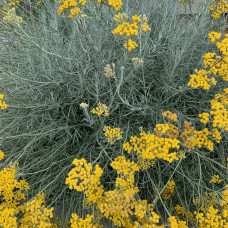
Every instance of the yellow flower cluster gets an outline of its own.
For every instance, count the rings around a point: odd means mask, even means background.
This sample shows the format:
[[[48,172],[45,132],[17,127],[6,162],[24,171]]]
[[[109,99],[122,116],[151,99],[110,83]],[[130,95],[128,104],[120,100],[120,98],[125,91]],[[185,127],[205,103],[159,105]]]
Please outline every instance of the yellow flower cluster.
[[[207,150],[213,151],[213,142],[208,139],[208,136],[212,135],[211,134],[210,130],[209,132],[207,127],[201,131],[196,131],[195,129],[194,134],[194,136],[192,138],[193,141],[195,146],[198,146],[196,147],[201,148],[203,146],[204,146],[209,149]]]
[[[20,203],[22,199],[25,199],[25,194],[21,191],[27,191],[29,188],[28,183],[23,180],[17,181],[16,178],[16,167],[12,165],[11,164],[9,168],[4,168],[4,169],[0,171],[0,193],[1,197],[0,212],[0,223],[2,227],[10,227],[14,228],[18,227],[17,224],[17,219],[16,214],[19,213],[19,210],[21,206]]]
[[[87,214],[85,219],[83,219],[79,218],[77,214],[76,213],[72,213],[72,218],[70,219],[71,227],[72,228],[85,228],[83,227],[90,228],[97,228],[97,226],[92,224],[93,220],[92,222],[93,218],[93,215],[91,215]],[[102,227],[101,225],[100,227]]]
[[[30,202],[26,204],[25,205],[22,209],[21,211],[25,214],[23,216],[20,220],[20,224],[21,222],[20,228],[35,227],[44,227],[57,228],[57,225],[54,225],[51,221],[52,216],[53,218],[53,212],[54,208],[47,209],[45,206],[45,196],[43,191],[42,193],[38,195]]]
[[[217,42],[216,45],[222,55],[223,56],[219,56],[214,52],[210,53],[206,53],[203,57],[204,68],[208,70],[195,70],[197,74],[190,75],[190,80],[187,85],[193,87],[191,88],[196,88],[201,87],[204,89],[208,90],[209,89],[211,85],[216,85],[217,82],[214,77],[210,78],[209,79],[208,75],[212,74],[220,76],[224,81],[228,81],[228,34],[226,34],[224,38],[220,41],[222,42]],[[215,40],[217,40],[221,37],[221,33],[213,32],[212,32],[208,34],[208,35],[211,41],[211,42],[215,42]]]
[[[162,116],[163,116],[170,120],[174,121],[175,123],[177,120],[177,114],[176,113],[172,113],[172,112],[168,110],[164,112],[163,111]]]
[[[116,170],[119,176],[116,180],[116,188],[105,192],[102,190],[99,198],[93,195],[98,193],[95,190],[100,188],[100,181],[95,180],[100,178],[101,174],[100,170],[95,170],[93,175],[89,174],[91,173],[92,165],[86,162],[85,159],[77,160],[79,159],[74,159],[74,163],[76,167],[69,172],[66,181],[70,186],[78,191],[82,191],[85,190],[86,200],[89,201],[87,191],[91,192],[91,199],[97,198],[93,202],[97,209],[101,212],[102,216],[112,220],[114,225],[121,227],[127,227],[131,228],[144,227],[142,228],[157,227],[164,228],[164,226],[157,226],[160,218],[153,210],[153,204],[148,204],[146,200],[136,200],[135,195],[139,190],[138,188],[133,186],[134,182],[134,173],[139,171],[139,167],[133,162],[126,160],[126,156],[119,156],[111,163],[111,167]],[[78,218],[77,214],[72,214],[72,218],[71,221],[72,227],[97,227],[96,224],[92,224],[92,216],[87,216],[87,218],[83,220]],[[132,222],[132,216],[137,217],[137,222]],[[90,182],[94,182],[92,187]],[[91,179],[87,177],[91,175]],[[80,183],[77,182],[80,178]]]
[[[154,129],[156,136],[160,136],[165,134],[169,129],[169,127],[168,123],[164,123],[166,124],[156,124],[156,125]]]
[[[100,168],[98,164],[96,164],[95,169],[92,173],[92,167],[91,163],[87,163],[85,159],[74,159],[72,163],[73,164],[75,165],[75,169],[74,167],[68,174],[68,176],[65,183],[68,184],[70,189],[75,189],[78,191],[85,191],[85,193],[87,200],[87,204],[91,205],[91,202],[95,203],[99,201],[104,191],[100,181],[100,177],[102,176],[103,172],[104,171]]]
[[[215,66],[211,68],[212,73],[215,74],[217,73],[224,81],[228,81],[228,67],[227,69],[228,61],[228,56],[224,56],[219,63],[215,65]]]
[[[127,14],[123,13],[120,13],[120,11],[118,14],[113,17],[113,19],[117,24],[121,24],[127,20],[128,18]]]
[[[119,15],[115,15],[113,19],[118,25],[112,32],[113,35],[118,35],[122,36],[124,35],[127,37],[133,36],[137,36],[139,32],[139,25],[138,25],[142,20],[141,27],[142,32],[147,32],[151,30],[151,29],[147,23],[147,19],[146,15],[143,15],[143,19],[141,20],[140,16],[136,15],[132,15],[131,19],[132,21],[132,23],[126,22],[126,19],[129,17],[125,14],[117,14]],[[125,48],[129,51],[131,51],[138,47],[138,44],[134,41],[133,40],[128,38],[124,45]],[[122,20],[122,24],[121,22]]]
[[[16,176],[16,172],[19,167],[15,165],[10,164],[9,168],[5,168],[0,171],[0,217],[0,227],[19,228],[17,227],[24,228],[30,227],[51,228],[57,228],[57,224],[52,223],[51,219],[53,216],[52,212],[54,208],[47,209],[44,205],[45,204],[44,193],[38,195],[30,202],[24,203],[25,198],[25,194],[24,192],[29,190],[29,184],[24,180],[17,181]]]
[[[8,11],[4,17],[3,16],[3,21],[11,23],[22,23],[23,21],[22,17],[17,16],[16,14],[16,10],[17,9],[13,8],[9,10]]]
[[[195,218],[193,219],[197,221],[198,227],[227,227],[228,225],[228,185],[226,185],[226,187],[222,195],[222,199],[220,202],[217,198],[217,196],[216,192],[206,193],[205,193],[203,197],[194,199],[193,202],[194,205],[199,205],[199,207],[198,211],[194,211]]]
[[[0,161],[4,159],[4,155],[3,151],[0,150]]]
[[[111,78],[115,77],[115,73],[114,68],[115,68],[115,64],[113,62],[112,67],[112,69],[110,65],[111,64],[106,64],[105,68],[104,69],[106,79],[107,78]]]
[[[167,200],[171,198],[171,197],[175,195],[175,183],[172,179],[171,181],[169,181],[166,187],[161,193],[161,195],[162,199]]]
[[[6,227],[12,228],[16,228],[18,227],[17,222],[17,217],[15,217],[15,213],[16,211],[15,209],[6,207],[4,209],[1,205],[0,208],[0,221],[1,227],[5,228]]]
[[[103,130],[104,132],[104,134],[107,138],[109,143],[112,144],[116,142],[116,141],[121,139],[124,137],[122,136],[123,132],[119,129],[121,128],[112,128],[109,126],[104,126]]]
[[[135,136],[131,136],[130,141],[123,144],[123,148],[130,154],[132,150],[136,152],[138,157],[138,160],[153,160],[162,159],[171,163],[175,160],[179,160],[179,159],[176,152],[169,153],[169,150],[174,148],[179,149],[180,147],[178,144],[181,142],[175,138],[176,139],[171,139],[163,137],[159,137],[153,134],[142,131],[140,134],[140,137]],[[157,125],[155,126],[162,131],[159,132],[165,132],[166,128],[163,127],[164,126],[166,127],[166,125]],[[149,167],[143,167],[143,163],[142,166],[139,168],[144,169]]]
[[[204,195],[199,198],[199,197],[194,198],[193,201],[193,205],[197,206],[199,209],[199,211],[206,212],[207,208],[208,208],[213,205],[217,207],[219,205],[219,201],[218,201],[216,192],[213,192],[209,193],[205,192]]]
[[[147,212],[147,208],[146,207],[147,205],[147,201],[145,200],[138,200],[137,205],[135,207],[135,213],[134,213],[139,219],[143,219],[143,218]]]
[[[196,218],[198,221],[198,227],[226,227],[228,226],[227,217],[228,219],[228,214],[226,210],[222,211],[226,213],[221,214],[223,215],[218,215],[219,210],[217,209],[216,209],[213,205],[208,208],[207,209],[207,213],[196,213]]]
[[[103,114],[106,116],[110,115],[109,114],[108,108],[104,103],[103,105],[100,101],[97,105],[97,107],[92,109],[91,112],[91,113],[96,114],[99,116]]]
[[[108,0],[108,5],[114,8],[116,12],[117,11],[122,7],[122,1],[120,0]],[[100,0],[97,1],[99,2]]]
[[[189,153],[196,145],[199,149],[203,146],[207,148],[208,150],[213,151],[214,143],[209,139],[214,139],[219,144],[222,137],[221,137],[220,133],[217,128],[214,127],[211,132],[206,128],[200,131],[196,131],[191,125],[191,122],[184,121],[183,129],[181,135],[179,132],[179,128],[171,123],[167,122],[163,124],[156,124],[156,127],[154,129],[155,134],[146,133],[140,128],[141,133],[140,134],[141,137],[131,136],[130,141],[123,144],[124,150],[130,153],[134,150],[137,154],[138,160],[138,164],[142,170],[146,169],[154,165],[157,159],[162,159],[170,162],[181,159],[186,157],[183,151],[169,153],[169,150],[174,148],[179,149],[181,144],[186,148]],[[174,121],[177,121],[177,116],[169,111],[167,111],[162,113],[162,115],[168,117]],[[203,113],[198,116],[202,118],[201,122],[205,123],[208,121],[209,113]],[[227,101],[223,99],[223,103]]]
[[[133,228],[144,227],[142,228],[157,227],[164,228],[164,226],[156,226],[159,222],[160,217],[153,211],[153,204],[148,204],[146,200],[140,200],[136,201],[134,196],[138,189],[128,189],[124,191],[120,192],[116,189],[115,190],[106,192],[104,194],[104,200],[100,203],[99,208],[102,214],[107,218],[111,219],[115,223],[113,224],[122,227],[126,227]],[[130,216],[134,216],[138,219],[132,225]]]
[[[196,69],[196,74],[194,74],[190,75],[190,79],[191,78],[187,85],[193,87],[191,88],[196,88],[201,87],[206,90],[209,90],[210,86],[210,84],[211,80],[207,77],[208,72],[204,70],[201,70],[197,71]]]
[[[192,212],[188,211],[190,212],[186,212],[186,210],[184,209],[185,208],[179,205],[177,205],[175,206],[175,210],[177,214],[177,215],[181,216],[186,219],[191,218],[189,219],[194,220],[194,216]]]
[[[60,4],[58,11],[56,12],[60,15],[65,11],[68,9],[70,9],[70,13],[68,17],[71,18],[73,18],[76,14],[80,14],[81,12],[80,8],[76,6],[78,5],[78,3],[82,6],[84,6],[86,4],[86,0],[81,0],[78,2],[75,0],[59,0],[59,4]]]
[[[220,56],[218,56],[214,53],[207,53],[202,57],[204,58],[203,63],[204,63],[204,67],[206,68],[210,67],[207,71],[208,74],[214,74],[214,75],[218,74],[224,81],[228,81],[228,72],[227,68],[228,60],[228,56],[224,56],[223,58]],[[215,79],[212,78],[209,84],[216,85],[216,83]]]
[[[126,44],[125,42],[124,47],[129,51],[131,51],[138,47],[138,44],[134,41],[131,39],[127,39]]]
[[[219,142],[220,144],[220,141],[222,138],[220,133],[217,128],[213,128],[212,133],[213,133],[212,136],[218,144]]]
[[[136,207],[135,205],[135,210],[134,215],[136,216],[137,220],[138,221],[135,221],[133,226],[131,227],[133,228],[137,228],[141,227],[146,228],[151,228],[155,227],[160,228],[164,228],[164,225],[158,226],[160,225],[157,225],[159,222],[160,217],[154,212],[153,208],[153,204],[149,204],[148,205],[147,200],[138,200],[137,203]]]
[[[204,66],[205,68],[212,67],[221,59],[221,56],[216,56],[216,53],[209,53],[211,52],[207,53],[203,56],[204,61],[203,59]],[[209,71],[207,72],[212,73],[212,69]],[[213,71],[215,70],[213,67]]]
[[[224,127],[225,130],[228,131],[228,111],[226,108],[228,104],[228,88],[226,89],[224,89],[224,93],[222,94],[219,93],[215,95],[215,99],[212,99],[211,102],[211,110],[213,110],[209,113],[213,116],[213,125],[212,125],[215,129],[215,127],[222,128]]]
[[[145,33],[151,30],[151,29],[148,24],[148,19],[146,15],[144,13],[143,17],[142,22],[143,20],[142,28],[142,32],[146,32]]]
[[[142,25],[142,30],[143,32],[147,32],[151,30],[151,29],[147,23],[148,22],[144,22]]]
[[[208,139],[211,137],[218,143],[220,143],[221,138],[222,138],[218,130],[217,129],[213,129],[211,133],[208,129],[209,128],[206,128],[201,131],[197,131],[193,129],[187,130],[189,129],[185,129],[180,135],[180,137],[182,141],[182,145],[188,149],[188,153],[189,152],[197,146],[198,148],[202,148],[200,147],[205,146],[208,150],[213,151],[213,147],[214,145],[212,141]]]
[[[216,175],[212,176],[212,179],[210,181],[210,183],[218,183],[222,182],[222,181],[219,176],[220,175]]]
[[[209,33],[208,36],[211,42],[214,43],[215,41],[220,39],[221,35],[221,33],[218,33],[213,31]]]
[[[228,11],[228,4],[226,0],[212,0],[212,1],[214,4],[210,6],[208,12],[212,12],[211,16],[216,19],[218,19],[223,13],[227,13]]]
[[[116,225],[120,227],[128,227],[125,225],[130,224],[130,215],[133,215],[133,210],[134,208],[137,204],[135,200],[134,196],[138,190],[139,189],[128,189],[124,191],[120,192],[116,189],[112,190],[104,193],[104,200],[99,203],[98,207],[100,211],[105,217],[110,219],[113,221],[114,225]]]
[[[227,208],[228,210],[228,185],[226,185],[225,188],[224,192],[223,190],[222,199],[221,205],[226,211],[226,213],[228,213]]]
[[[216,45],[218,49],[219,49],[222,54],[227,56],[228,54],[228,34],[225,34],[225,38],[220,42],[217,42]]]
[[[82,14],[80,7],[85,6],[87,2],[86,0],[59,0],[59,4],[60,4],[59,8],[57,11],[57,12],[60,16],[63,12],[68,11],[69,11],[69,18],[74,18],[76,15],[81,14]],[[113,7],[117,12],[122,6],[122,1],[120,0],[97,0],[97,3],[104,4]],[[91,1],[93,0],[89,0],[87,1]]]
[[[21,199],[25,199],[24,193],[22,193],[22,190],[27,191],[29,188],[28,183],[23,180],[17,181],[16,178],[16,168],[14,165],[10,165],[10,167],[8,168],[4,168],[4,169],[0,171],[0,194],[4,197],[2,198],[8,205],[11,204],[12,208],[17,208],[19,204],[20,203],[16,201],[20,201]],[[18,189],[16,192],[13,190]]]
[[[206,124],[209,120],[209,115],[211,114],[207,113],[201,113],[200,115],[199,113],[199,117],[200,119],[201,117],[200,122]]]
[[[176,219],[175,216],[171,216],[167,219],[170,224],[169,227],[172,228],[188,228],[185,221],[181,221]]]
[[[123,23],[117,26],[112,32],[113,35],[121,35],[119,36],[126,35],[127,37],[132,36],[137,36],[138,34],[138,26],[136,22],[135,23],[131,23],[131,24],[128,22],[123,22]]]
[[[168,122],[167,123],[169,127],[169,129],[165,134],[165,136],[171,139],[175,139],[176,138],[177,139],[179,135],[179,128],[176,126]]]
[[[120,174],[121,176],[120,178],[116,178],[116,186],[124,189],[125,190],[132,188],[133,188],[134,180],[134,173],[137,171],[139,171],[139,167],[133,162],[130,162],[130,160],[126,160],[126,157],[124,156],[118,156],[110,165],[113,169],[117,170],[117,174]]]

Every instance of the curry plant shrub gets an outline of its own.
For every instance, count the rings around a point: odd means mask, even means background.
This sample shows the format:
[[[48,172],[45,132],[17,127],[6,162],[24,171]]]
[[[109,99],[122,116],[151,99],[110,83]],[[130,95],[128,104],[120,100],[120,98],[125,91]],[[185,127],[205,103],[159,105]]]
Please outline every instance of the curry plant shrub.
[[[188,87],[189,76],[203,65],[202,56],[207,52],[212,52],[217,48],[209,42],[208,33],[214,30],[223,31],[225,27],[222,18],[216,21],[212,20],[208,12],[209,2],[199,7],[197,16],[180,15],[180,3],[176,1],[144,1],[125,1],[119,9],[92,1],[82,7],[82,14],[75,17],[67,12],[59,10],[61,4],[55,1],[44,1],[38,5],[25,2],[17,2],[16,13],[24,19],[11,23],[4,18],[6,13],[2,12],[0,26],[0,69],[1,89],[7,99],[8,111],[1,114],[1,141],[5,156],[2,165],[17,161],[20,166],[19,175],[29,182],[31,197],[46,190],[46,199],[52,204],[64,201],[67,206],[79,211],[82,207],[84,195],[68,189],[64,183],[74,158],[84,158],[88,162],[99,165],[103,170],[102,183],[106,191],[112,189],[116,178],[116,173],[110,165],[116,157],[124,155],[137,163],[137,158],[134,153],[127,154],[123,146],[131,137],[140,133],[139,129],[152,132],[156,124],[165,122],[164,111],[169,110],[178,115],[177,126],[181,127],[185,121],[190,121],[197,130],[204,124],[199,122],[198,114],[209,111],[210,102],[216,93],[221,92],[225,85],[220,83],[209,91]],[[159,189],[164,189],[174,178],[176,185],[176,197],[170,201],[157,202],[158,210],[168,216],[172,208],[171,201],[175,200],[184,207],[188,207],[188,199],[194,196],[199,196],[206,190],[216,190],[216,186],[209,183],[213,175],[218,174],[225,181],[225,172],[221,171],[218,164],[222,161],[225,167],[224,155],[227,150],[227,137],[224,133],[220,144],[215,147],[213,153],[204,148],[198,149],[190,153],[184,152],[188,159],[171,162],[159,160],[144,172],[137,172],[135,182],[139,189],[141,198],[155,203],[159,199],[154,197]],[[136,33],[132,27],[133,39],[126,40],[120,29],[116,29],[121,18],[125,18],[130,25],[134,20],[147,22],[141,27],[141,32]],[[103,132],[107,135],[116,134],[117,142],[112,138],[108,141]],[[208,178],[208,182],[202,179],[202,175]],[[124,135],[117,136],[120,130]]]

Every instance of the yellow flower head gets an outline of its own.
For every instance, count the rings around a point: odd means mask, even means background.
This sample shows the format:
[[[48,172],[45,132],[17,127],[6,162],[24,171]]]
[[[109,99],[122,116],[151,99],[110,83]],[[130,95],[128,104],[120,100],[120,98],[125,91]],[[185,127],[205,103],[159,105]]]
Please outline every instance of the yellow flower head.
[[[177,114],[176,113],[172,113],[172,112],[168,110],[164,112],[163,111],[162,116],[166,117],[166,118],[171,120],[175,122],[177,121]]]
[[[128,39],[126,43],[125,42],[124,47],[129,51],[131,51],[138,47],[138,44],[134,41],[132,39]]]
[[[45,206],[45,196],[43,191],[41,194],[36,195],[36,196],[32,201],[28,203],[22,208],[22,212],[24,213],[23,217],[20,219],[21,227],[49,227],[53,227],[54,224],[51,221],[52,216],[53,218],[53,212],[54,208],[47,209]]]
[[[4,95],[2,94],[0,94],[0,106],[2,110],[6,108],[7,108],[7,104],[4,102],[2,102],[2,100],[4,97]]]
[[[99,102],[97,105],[97,107],[92,109],[91,112],[91,113],[96,114],[99,116],[103,114],[106,116],[110,115],[109,114],[108,107],[106,105]]]
[[[220,17],[223,13],[227,13],[228,11],[228,4],[226,0],[212,0],[212,1],[214,4],[210,6],[208,12],[212,12],[211,16],[216,19],[220,18]]]
[[[220,175],[216,175],[212,176],[212,179],[210,181],[210,183],[218,183],[222,182],[222,181],[219,176]]]
[[[4,156],[4,154],[0,149],[0,160],[3,160]]]
[[[214,43],[215,41],[220,39],[221,35],[221,33],[219,33],[212,31],[212,32],[208,34],[208,38],[209,37],[211,42]]]
[[[91,215],[87,214],[85,219],[79,218],[77,214],[76,213],[72,213],[71,217],[72,215],[72,218],[70,220],[71,226],[72,228],[75,227],[75,228],[78,227],[85,227],[90,228],[97,227],[92,225],[93,219],[93,215]]]
[[[200,119],[201,117],[200,122],[206,124],[209,120],[209,113],[202,113],[200,114],[199,115]]]
[[[116,141],[121,139],[123,138],[122,136],[123,132],[119,130],[121,129],[119,128],[112,128],[109,126],[104,126],[103,130],[105,135],[107,138],[109,143],[112,144],[116,142]]]
[[[117,11],[121,8],[123,3],[122,2],[121,0],[108,0],[108,5],[113,7],[115,10],[116,11]]]

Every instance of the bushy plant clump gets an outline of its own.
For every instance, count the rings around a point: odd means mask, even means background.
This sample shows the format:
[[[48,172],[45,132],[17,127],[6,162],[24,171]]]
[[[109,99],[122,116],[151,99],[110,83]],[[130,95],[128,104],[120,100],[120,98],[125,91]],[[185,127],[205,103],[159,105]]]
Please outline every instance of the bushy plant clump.
[[[213,33],[207,39],[208,33],[216,29],[223,32],[222,19],[218,22],[211,20],[207,10],[210,4],[198,9],[200,15],[190,19],[179,17],[180,2],[175,1],[146,1],[127,1],[122,5],[120,1],[92,2],[81,1],[79,8],[70,7],[63,2],[48,1],[30,5],[26,2],[16,2],[16,11],[5,7],[1,15],[0,45],[2,53],[0,57],[0,74],[2,90],[8,102],[8,111],[1,114],[1,134],[2,146],[6,155],[2,163],[3,167],[11,161],[20,163],[20,175],[30,183],[30,198],[46,189],[46,199],[52,204],[63,202],[80,211],[84,196],[68,190],[64,183],[70,169],[72,160],[83,158],[90,163],[99,165],[103,171],[102,180],[104,191],[112,190],[115,185],[116,175],[114,168],[109,165],[119,157],[124,155],[139,165],[143,169],[136,174],[135,182],[141,198],[155,203],[160,212],[164,211],[164,218],[169,217],[173,205],[168,193],[173,192],[173,178],[176,188],[176,197],[172,200],[187,208],[189,198],[202,195],[205,190],[213,191],[218,188],[210,183],[211,177],[218,174],[226,182],[226,129],[222,129],[223,140],[216,131],[211,132],[204,126],[208,121],[210,108],[217,107],[220,99],[226,96],[224,77],[215,69],[209,73],[219,74],[220,78],[212,80],[207,85],[206,71],[196,69],[211,67],[219,60],[219,55],[206,55],[202,61],[204,53],[214,53],[217,49],[208,39],[220,39]],[[224,50],[224,43],[220,42],[217,46],[222,56],[227,54]],[[213,145],[207,136],[211,134],[217,140]],[[150,149],[143,151],[145,142],[150,143]],[[213,127],[225,126],[218,120]],[[165,200],[157,193],[162,189]],[[181,152],[176,153],[182,139]],[[152,147],[154,152],[151,162],[150,150]],[[218,113],[211,113],[215,120]],[[200,87],[211,90],[193,89]],[[202,79],[196,82],[195,76]],[[151,142],[156,139],[159,145]],[[215,94],[220,97],[216,101]],[[158,148],[162,148],[162,156]],[[222,68],[223,61],[218,67]],[[217,83],[216,87],[209,88]],[[182,138],[178,139],[179,132]],[[102,190],[97,197],[102,195]]]

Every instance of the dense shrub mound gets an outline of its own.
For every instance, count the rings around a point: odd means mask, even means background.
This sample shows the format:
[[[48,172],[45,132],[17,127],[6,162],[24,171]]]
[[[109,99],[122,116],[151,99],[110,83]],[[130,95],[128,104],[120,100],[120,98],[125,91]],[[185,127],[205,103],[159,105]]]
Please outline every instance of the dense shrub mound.
[[[0,166],[4,167],[10,162],[19,162],[18,177],[26,180],[30,187],[28,199],[46,190],[46,200],[51,206],[64,202],[66,209],[70,208],[75,211],[80,211],[85,197],[80,193],[68,189],[65,182],[73,160],[83,158],[94,167],[97,163],[103,170],[101,181],[105,191],[115,188],[116,170],[109,165],[119,156],[125,156],[141,166],[136,151],[127,154],[131,142],[132,149],[136,138],[142,143],[149,142],[153,136],[147,132],[158,134],[164,130],[167,119],[163,113],[168,110],[178,115],[175,125],[181,133],[187,121],[197,131],[202,130],[207,122],[200,121],[199,114],[210,111],[212,101],[217,93],[222,93],[226,85],[221,77],[217,79],[217,85],[207,90],[195,89],[187,85],[191,76],[196,73],[195,69],[203,69],[203,54],[218,51],[207,36],[213,30],[224,31],[224,19],[212,20],[208,10],[210,3],[206,3],[198,8],[197,14],[190,17],[186,14],[180,14],[181,3],[173,0],[169,1],[134,0],[112,5],[111,3],[100,4],[95,1],[87,2],[85,6],[81,6],[81,14],[76,15],[79,11],[68,11],[63,6],[63,1],[58,2],[49,0],[36,5],[20,2],[16,4],[16,15],[13,22],[5,18],[6,12],[1,12],[0,35],[0,68],[1,90],[8,104],[7,112],[1,112],[1,141],[5,156]],[[227,135],[222,128],[221,133],[223,140],[214,142],[212,151],[205,145],[188,150],[187,146],[182,145],[177,159],[155,156],[156,160],[149,164],[143,163],[146,167],[135,174],[135,183],[139,190],[139,196],[149,202],[157,203],[154,207],[165,221],[177,203],[187,209],[193,197],[200,196],[206,191],[217,191],[220,185],[210,184],[211,177],[217,173],[225,183],[227,179],[226,174]],[[171,190],[175,184],[176,194],[171,199],[170,192],[163,193],[163,200],[155,194],[169,186]],[[129,22],[124,25],[132,28],[121,33],[121,20]],[[196,134],[199,136],[208,134],[204,131]],[[176,152],[177,147],[172,147],[171,152]],[[139,25],[139,33],[133,26]],[[122,18],[117,12],[122,12]],[[170,184],[174,178],[174,185]],[[161,124],[160,128],[155,124]],[[10,12],[15,15],[15,11]]]

